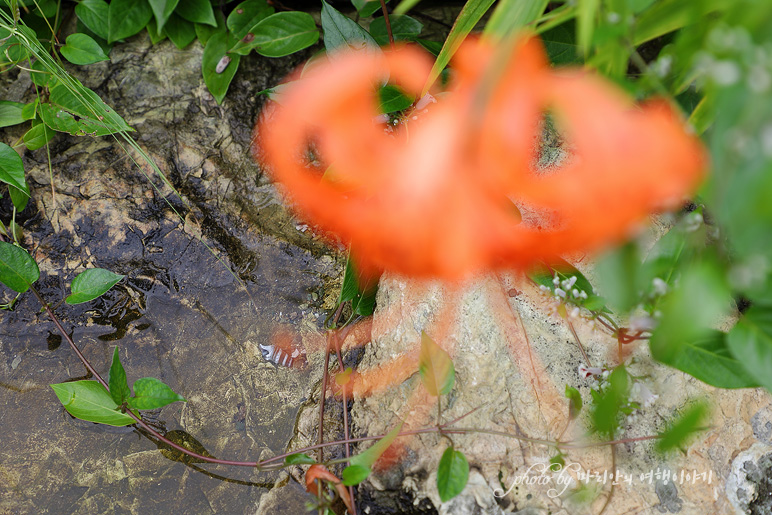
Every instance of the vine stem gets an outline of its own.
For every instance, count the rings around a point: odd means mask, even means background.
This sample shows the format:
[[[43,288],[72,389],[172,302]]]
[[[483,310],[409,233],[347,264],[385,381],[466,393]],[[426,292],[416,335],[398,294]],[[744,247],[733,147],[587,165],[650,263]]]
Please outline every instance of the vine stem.
[[[136,424],[160,441],[178,451],[195,458],[207,462],[224,465],[252,467],[261,468],[260,462],[246,462],[230,460],[226,460],[205,456],[190,450],[170,440],[151,427],[130,410],[124,412],[135,420]],[[38,299],[57,328],[81,361],[93,377],[103,386],[109,390],[108,384],[85,357],[61,324],[49,305],[35,287],[30,284],[30,289]]]
[[[396,49],[395,48],[395,41],[393,35],[389,16],[387,8],[384,0],[380,0],[382,10],[386,28],[389,40],[392,50]]]

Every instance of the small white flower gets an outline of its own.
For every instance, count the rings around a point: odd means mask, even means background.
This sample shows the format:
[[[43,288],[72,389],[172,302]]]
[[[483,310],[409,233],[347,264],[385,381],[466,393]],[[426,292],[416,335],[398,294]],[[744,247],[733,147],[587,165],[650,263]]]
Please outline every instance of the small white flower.
[[[563,299],[566,299],[567,295],[565,291],[563,289],[559,288],[555,288],[555,295]]]

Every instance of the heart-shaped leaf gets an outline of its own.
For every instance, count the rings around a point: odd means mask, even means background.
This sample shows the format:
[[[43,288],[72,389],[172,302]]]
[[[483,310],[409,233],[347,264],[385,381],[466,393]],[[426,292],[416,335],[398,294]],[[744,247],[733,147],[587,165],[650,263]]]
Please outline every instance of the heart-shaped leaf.
[[[25,250],[21,248],[6,242],[0,242],[0,281],[8,287],[19,293],[25,292],[40,276],[39,268],[34,260]]]
[[[453,388],[455,377],[454,367],[450,356],[441,348],[424,332],[422,332],[421,349],[419,357],[419,371],[421,379],[428,392],[433,396],[437,396],[449,393]]]

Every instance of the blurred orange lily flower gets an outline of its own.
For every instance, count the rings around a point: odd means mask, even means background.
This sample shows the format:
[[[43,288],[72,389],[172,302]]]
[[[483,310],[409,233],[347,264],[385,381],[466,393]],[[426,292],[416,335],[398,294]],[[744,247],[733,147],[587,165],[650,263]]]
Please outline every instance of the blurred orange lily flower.
[[[313,67],[283,90],[281,104],[269,103],[256,127],[252,153],[284,185],[301,216],[352,244],[359,267],[372,272],[386,270],[412,276],[458,279],[479,271],[502,268],[526,268],[538,260],[549,260],[566,253],[591,251],[625,238],[651,211],[674,206],[695,188],[705,172],[707,157],[698,139],[687,133],[681,120],[664,100],[637,107],[615,85],[580,69],[551,70],[539,40],[523,36],[507,54],[496,50],[484,40],[469,40],[457,51],[450,88],[435,105],[410,113],[407,122],[392,132],[379,119],[377,86],[389,82],[418,97],[430,72],[431,58],[415,48],[405,47],[379,54],[350,51]],[[554,119],[570,149],[566,164],[539,171],[533,165],[547,112]]]

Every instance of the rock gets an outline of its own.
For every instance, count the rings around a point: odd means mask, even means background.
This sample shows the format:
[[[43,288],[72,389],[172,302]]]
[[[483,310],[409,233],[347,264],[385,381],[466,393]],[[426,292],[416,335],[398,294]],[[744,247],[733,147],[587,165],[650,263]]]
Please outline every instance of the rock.
[[[303,56],[275,61],[255,55],[246,57],[221,107],[205,94],[200,67],[202,49],[197,42],[180,52],[168,40],[152,48],[145,34],[113,48],[110,62],[70,70],[134,126],[133,137],[167,177],[166,182],[134,153],[127,155],[114,138],[78,138],[58,133],[51,143],[51,171],[45,148],[22,155],[33,200],[17,218],[42,272],[37,285],[91,363],[106,376],[114,346],[118,347],[130,383],[143,376],[158,377],[187,399],[152,414],[161,426],[193,435],[213,456],[253,460],[283,452],[294,433],[296,415],[319,381],[316,370],[280,367],[263,359],[260,347],[280,325],[319,327],[326,314],[323,308],[328,296],[337,296],[343,260],[310,231],[300,232],[277,192],[249,156],[251,130],[260,105],[255,93],[279,81]],[[0,403],[3,415],[3,486],[0,490],[0,513],[135,513],[142,512],[239,513],[256,504],[277,479],[275,474],[179,463],[165,458],[151,441],[123,429],[77,421],[66,414],[48,384],[84,377],[85,371],[30,292],[21,295],[15,311],[0,312]],[[103,267],[128,276],[99,300],[73,307],[61,303],[75,274],[92,267]],[[35,94],[27,72],[20,72],[7,89],[10,100],[31,101]],[[0,132],[1,141],[13,144],[27,127],[18,126]],[[0,200],[0,217],[7,223],[11,216],[9,199]],[[7,289],[0,287],[4,302],[11,297]]]
[[[659,433],[683,409],[696,399],[708,400],[712,408],[709,430],[699,433],[685,455],[657,456],[650,441],[618,443],[614,463],[608,446],[566,449],[564,472],[550,472],[547,462],[556,451],[538,443],[482,433],[451,434],[455,447],[465,453],[471,467],[470,484],[459,497],[443,504],[439,501],[435,484],[438,459],[449,442],[433,433],[401,440],[401,460],[360,487],[365,499],[377,492],[382,497],[392,490],[394,497],[413,490],[417,500],[428,499],[439,513],[492,513],[530,511],[537,513],[597,513],[608,498],[614,466],[621,474],[606,513],[734,513],[734,506],[748,507],[772,475],[766,462],[772,458],[756,448],[768,449],[766,429],[771,422],[769,395],[761,389],[723,390],[712,388],[683,373],[652,361],[646,344],[636,346],[627,360],[627,368],[640,386],[636,389],[639,403],[652,392],[659,397],[624,422],[619,439],[633,439]],[[351,412],[355,436],[384,434],[399,420],[406,420],[405,430],[436,425],[436,404],[419,385],[416,350],[423,330],[451,354],[456,368],[456,387],[443,401],[443,422],[467,415],[455,426],[490,430],[535,439],[583,441],[588,422],[586,411],[592,381],[576,373],[583,358],[564,320],[555,314],[551,300],[521,277],[503,274],[498,277],[485,277],[458,288],[391,277],[382,279],[372,337],[359,366],[361,385],[383,373],[382,365],[398,361],[404,369],[392,387],[362,387]],[[617,341],[579,318],[572,321],[594,367],[617,364]],[[584,416],[569,425],[568,403],[563,394],[566,385],[579,389],[585,402]],[[583,480],[576,473],[589,471],[600,475]]]

